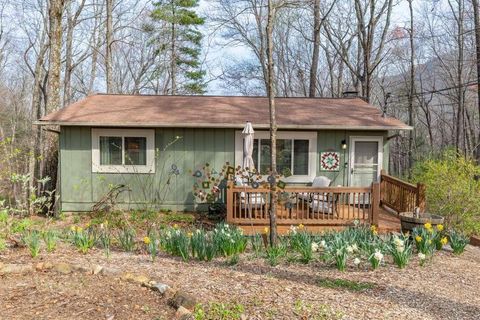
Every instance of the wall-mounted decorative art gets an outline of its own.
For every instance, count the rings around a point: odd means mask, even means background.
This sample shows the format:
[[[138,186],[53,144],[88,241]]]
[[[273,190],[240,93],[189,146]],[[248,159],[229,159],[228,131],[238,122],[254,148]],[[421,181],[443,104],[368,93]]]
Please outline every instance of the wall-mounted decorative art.
[[[320,170],[325,171],[339,171],[340,165],[340,154],[337,152],[321,152],[320,157]]]

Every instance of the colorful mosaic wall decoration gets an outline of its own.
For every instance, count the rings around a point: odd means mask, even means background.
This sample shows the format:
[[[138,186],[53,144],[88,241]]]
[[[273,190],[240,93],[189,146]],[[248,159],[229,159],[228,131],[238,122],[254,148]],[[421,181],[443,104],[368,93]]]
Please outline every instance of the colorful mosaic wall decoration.
[[[320,170],[325,171],[339,171],[340,165],[340,154],[337,152],[321,152],[320,163]]]

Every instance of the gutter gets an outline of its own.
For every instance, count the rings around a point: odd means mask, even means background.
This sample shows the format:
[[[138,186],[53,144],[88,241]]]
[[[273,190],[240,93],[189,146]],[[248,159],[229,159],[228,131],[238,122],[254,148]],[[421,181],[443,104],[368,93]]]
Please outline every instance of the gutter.
[[[92,122],[44,121],[39,120],[32,123],[36,125],[44,126],[48,125],[71,126],[98,127],[127,127],[150,128],[223,128],[240,129],[244,127],[245,123],[233,124],[203,123],[189,123],[183,124],[161,123],[140,123],[136,122],[132,123],[127,122],[121,123],[104,123]],[[277,129],[315,130],[325,129],[350,130],[413,130],[413,127],[405,125],[401,126],[351,126],[329,125],[278,125]],[[255,129],[268,129],[270,128],[269,124],[256,124],[253,122]]]

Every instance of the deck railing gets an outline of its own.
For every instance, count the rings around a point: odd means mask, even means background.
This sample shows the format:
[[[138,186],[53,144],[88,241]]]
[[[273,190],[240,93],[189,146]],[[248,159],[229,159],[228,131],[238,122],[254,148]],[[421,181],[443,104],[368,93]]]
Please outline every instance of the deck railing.
[[[368,187],[332,187],[324,188],[302,187],[287,187],[282,190],[278,190],[278,199],[276,212],[278,225],[295,225],[297,224],[325,226],[347,225],[356,220],[369,223],[378,224],[378,220],[380,200],[380,183],[375,183]],[[269,188],[255,188],[230,185],[227,190],[227,222],[240,225],[269,225],[270,192]]]
[[[420,209],[420,212],[424,212],[425,208],[425,186],[420,183],[416,185],[408,183],[392,176],[388,175],[382,170],[380,182],[381,205],[389,208],[399,213],[408,211],[413,212],[416,206]]]

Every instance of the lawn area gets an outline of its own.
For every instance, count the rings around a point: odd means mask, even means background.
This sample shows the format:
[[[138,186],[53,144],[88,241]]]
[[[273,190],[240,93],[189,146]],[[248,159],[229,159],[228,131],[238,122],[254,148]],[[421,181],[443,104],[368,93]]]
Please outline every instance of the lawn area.
[[[198,319],[453,319],[475,319],[480,312],[480,249],[469,245],[463,254],[454,256],[448,245],[423,263],[414,255],[405,269],[399,269],[387,254],[377,270],[373,270],[366,260],[357,265],[348,257],[345,272],[338,271],[335,263],[323,260],[317,252],[307,264],[297,256],[287,254],[273,267],[265,253],[253,250],[249,241],[246,251],[234,259],[216,256],[211,261],[185,260],[160,250],[153,261],[139,229],[136,236],[136,249],[127,253],[113,245],[108,259],[100,246],[92,246],[85,255],[67,241],[58,241],[55,249],[48,253],[43,242],[39,256],[32,258],[30,248],[21,245],[9,247],[0,252],[0,293],[1,319],[168,319],[181,318],[172,306],[172,297],[147,288],[152,281],[166,285],[189,296],[196,305],[193,315]],[[72,222],[81,223],[76,217],[52,222],[55,226],[67,229]],[[16,266],[16,273],[1,271]],[[34,225],[39,225],[39,221],[34,219]]]

